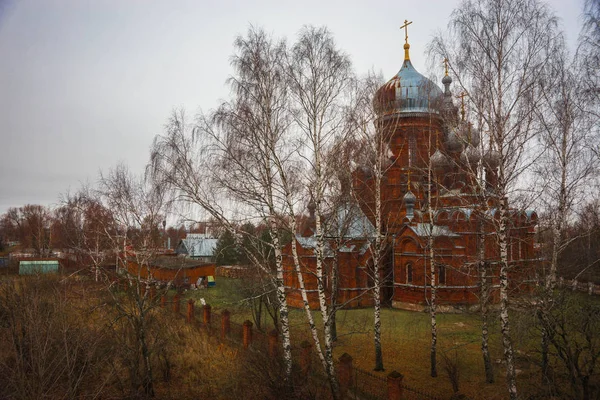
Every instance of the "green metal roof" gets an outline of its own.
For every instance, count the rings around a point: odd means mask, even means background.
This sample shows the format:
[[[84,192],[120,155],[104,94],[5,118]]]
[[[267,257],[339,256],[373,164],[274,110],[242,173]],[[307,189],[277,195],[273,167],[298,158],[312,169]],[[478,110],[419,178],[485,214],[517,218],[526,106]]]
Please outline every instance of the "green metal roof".
[[[59,264],[57,260],[45,260],[43,261],[38,260],[34,261],[20,261],[19,266],[19,275],[27,275],[39,273],[47,273],[58,272]]]

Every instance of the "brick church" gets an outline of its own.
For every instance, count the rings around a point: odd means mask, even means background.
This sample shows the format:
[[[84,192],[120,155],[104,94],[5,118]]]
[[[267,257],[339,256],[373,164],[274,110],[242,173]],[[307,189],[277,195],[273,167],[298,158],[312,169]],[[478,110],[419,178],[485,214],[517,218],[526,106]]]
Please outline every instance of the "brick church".
[[[463,108],[456,106],[450,88],[452,80],[447,71],[442,80],[443,90],[433,82],[416,71],[410,60],[408,39],[404,45],[405,57],[399,72],[375,93],[373,101],[377,140],[383,140],[389,148],[380,187],[382,230],[385,246],[379,270],[382,302],[391,307],[418,310],[426,308],[431,289],[430,258],[433,253],[436,272],[437,302],[441,309],[464,309],[478,304],[480,291],[479,261],[483,260],[492,290],[492,299],[497,298],[498,270],[498,249],[494,227],[498,212],[498,198],[494,195],[499,157],[493,150],[483,150],[481,135],[465,121]],[[373,269],[372,245],[375,234],[375,176],[368,167],[358,166],[352,173],[353,200],[344,204],[325,220],[325,285],[329,296],[337,284],[336,303],[348,308],[369,306],[373,304]],[[509,253],[513,274],[519,274],[519,281],[527,281],[532,273],[536,257],[534,243],[537,215],[531,211],[510,210]],[[315,265],[314,205],[309,204],[309,216],[295,237],[303,277],[311,307],[318,307]],[[303,307],[290,244],[284,250],[284,276],[289,306]],[[331,272],[334,265],[338,266],[338,276],[335,280]]]

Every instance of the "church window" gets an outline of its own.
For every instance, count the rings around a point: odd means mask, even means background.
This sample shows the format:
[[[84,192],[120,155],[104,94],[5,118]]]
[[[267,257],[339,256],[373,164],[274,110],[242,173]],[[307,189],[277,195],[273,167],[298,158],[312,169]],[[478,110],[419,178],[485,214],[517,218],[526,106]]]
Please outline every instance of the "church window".
[[[416,138],[414,134],[413,134],[409,136],[409,159],[410,165],[414,166],[416,165],[417,149],[416,142]]]
[[[412,264],[408,263],[406,266],[406,282],[409,284],[413,282],[413,269]]]
[[[439,285],[445,285],[446,283],[446,266],[444,265],[440,265],[438,268],[438,281]]]

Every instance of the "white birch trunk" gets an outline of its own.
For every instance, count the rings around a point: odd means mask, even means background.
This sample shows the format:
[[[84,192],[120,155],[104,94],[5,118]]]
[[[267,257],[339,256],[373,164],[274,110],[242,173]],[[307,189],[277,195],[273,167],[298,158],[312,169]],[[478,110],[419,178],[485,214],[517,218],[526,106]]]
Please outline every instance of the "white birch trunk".
[[[515,400],[518,398],[517,393],[516,375],[515,370],[513,348],[510,332],[509,307],[509,279],[508,274],[509,270],[508,259],[508,247],[507,226],[508,218],[507,201],[505,197],[500,197],[500,217],[498,235],[498,239],[500,251],[500,309],[501,331],[504,355],[506,366],[506,376],[509,395],[511,400]]]
[[[557,276],[558,260],[562,247],[562,234],[566,218],[567,206],[567,170],[569,166],[568,155],[569,126],[561,126],[560,148],[558,156],[560,160],[560,183],[558,203],[558,207],[555,218],[552,222],[552,233],[553,237],[550,269],[545,281],[545,292],[542,297],[540,315],[543,319],[545,313],[551,309],[554,298],[554,291],[556,286]],[[547,384],[551,382],[549,374],[549,360],[548,360],[550,333],[546,328],[547,324],[542,324],[541,353],[542,351],[542,384]]]
[[[320,214],[320,194],[316,198],[317,211],[315,217],[315,235],[317,239],[316,258],[316,267],[317,287],[320,309],[322,316],[324,332],[324,336],[326,373],[331,387],[332,395],[336,400],[339,396],[339,387],[336,379],[335,366],[333,362],[333,342],[331,332],[331,327],[328,307],[327,302],[326,290],[324,282],[324,245]],[[319,182],[317,184],[317,190],[321,189]]]
[[[294,237],[291,244],[295,268],[298,280],[298,284],[303,302],[303,306],[308,322],[310,331],[317,350],[317,353],[325,371],[327,371],[328,365],[325,359],[318,334],[318,331],[312,315],[306,291],[302,272],[300,267],[300,263],[297,251],[297,244]],[[295,233],[295,222],[293,222],[292,225]]]
[[[317,353],[325,371],[328,371],[328,365],[325,359],[319,337],[317,328],[312,315],[302,272],[300,261],[297,250],[297,242],[295,238],[295,234],[297,229],[294,208],[291,194],[289,189],[290,187],[286,174],[278,158],[276,158],[275,164],[283,184],[282,186],[285,193],[285,198],[289,213],[290,221],[290,230],[293,236],[291,243],[292,254],[293,258],[294,266],[298,281],[298,284],[303,302],[303,308],[305,312],[309,327],[315,346]]]
[[[285,374],[288,380],[290,379],[292,371],[292,358],[290,333],[289,314],[284,284],[283,271],[282,254],[277,227],[274,217],[270,217],[271,238],[273,242],[273,246],[275,255],[276,269],[276,277],[275,281],[277,290],[277,296],[279,303],[279,309],[281,324],[282,338],[283,356],[285,367]]]
[[[436,294],[437,286],[435,265],[436,267],[435,258],[433,232],[433,220],[430,219],[430,235],[428,239],[431,282],[430,310],[431,330],[431,335],[430,358],[431,366],[430,371],[431,377],[437,377],[437,371],[436,350],[437,340],[436,301]],[[433,216],[430,210],[430,218]],[[431,204],[429,208],[431,211]]]
[[[376,232],[375,245],[375,250],[373,256],[373,273],[374,289],[373,293],[374,299],[374,339],[375,361],[375,371],[383,371],[384,369],[381,340],[381,298],[380,289],[381,285],[380,278],[380,272],[382,253],[382,217],[381,186],[383,175],[382,157],[386,156],[384,153],[382,138],[378,138],[379,147],[377,157],[375,188],[375,228]]]
[[[478,225],[478,262],[481,290],[480,296],[481,306],[481,347],[485,373],[487,383],[493,383],[494,381],[493,369],[490,356],[489,349],[488,306],[489,298],[489,289],[487,273],[487,265],[485,261],[485,253],[484,222],[481,216]]]
[[[434,238],[433,234],[434,230],[434,220],[432,191],[433,175],[432,166],[430,162],[427,166],[429,190],[427,190],[427,209],[429,221],[429,228],[428,245],[430,269],[431,281],[430,312],[431,335],[430,358],[430,377],[437,377],[437,321],[436,317],[437,307],[436,298],[437,290],[435,253],[434,244]],[[431,130],[428,136],[428,148],[431,149],[432,145]]]

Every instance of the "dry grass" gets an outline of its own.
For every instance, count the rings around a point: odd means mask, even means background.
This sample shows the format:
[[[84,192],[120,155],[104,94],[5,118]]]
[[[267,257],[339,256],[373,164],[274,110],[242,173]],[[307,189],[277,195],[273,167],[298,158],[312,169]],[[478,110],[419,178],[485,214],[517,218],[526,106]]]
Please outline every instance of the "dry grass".
[[[338,314],[338,339],[334,354],[336,358],[347,352],[353,357],[355,366],[383,377],[394,370],[403,374],[407,385],[431,392],[442,397],[449,397],[452,393],[452,386],[443,368],[442,355],[438,354],[438,378],[430,378],[430,321],[429,314],[385,308],[382,312],[382,338],[385,372],[373,372],[374,362],[373,339],[373,315],[370,309],[354,310],[341,310]],[[490,347],[496,380],[494,384],[485,384],[481,352],[480,321],[478,315],[462,314],[438,314],[438,352],[457,352],[460,368],[460,391],[473,399],[506,399],[505,370],[501,361],[503,359],[499,328],[496,324],[490,327]],[[534,350],[538,340],[537,333],[531,329],[529,314],[516,313],[513,318],[513,335],[517,352],[520,388],[523,393],[532,393],[538,391],[539,369],[536,365],[537,355]],[[250,318],[250,312],[242,306],[238,288],[241,281],[219,277],[217,287],[204,291],[192,291],[187,295],[195,298],[204,297],[217,313],[223,307],[232,310],[232,320],[239,322]],[[311,341],[303,310],[291,310],[292,340],[296,345],[304,339]],[[314,312],[315,320],[320,323],[320,313]]]
[[[217,399],[260,398],[290,398],[287,387],[283,387],[282,367],[266,356],[219,343],[216,337],[210,337],[197,328],[185,324],[181,316],[173,316],[170,307],[161,312],[156,308],[156,320],[153,326],[161,340],[154,350],[154,372],[156,397],[167,399],[213,398]],[[385,372],[372,372],[374,364],[372,330],[373,322],[372,309],[356,310],[343,310],[338,313],[338,340],[333,354],[337,359],[345,352],[353,357],[355,366],[383,378],[393,370],[403,374],[407,385],[447,398],[452,395],[452,386],[444,371],[442,355],[438,356],[439,378],[429,378],[430,324],[429,314],[389,309],[382,311],[382,332]],[[485,384],[480,347],[480,322],[477,315],[459,314],[439,314],[438,319],[438,351],[457,355],[459,362],[461,391],[473,399],[505,399],[506,395],[503,364],[494,362],[496,384]],[[73,324],[85,328],[85,335],[97,336],[97,329],[106,329],[106,318],[112,311],[102,299],[105,287],[88,282],[75,282],[68,286],[68,302],[64,303]],[[518,362],[520,391],[524,398],[529,398],[527,394],[538,392],[539,372],[536,349],[540,338],[532,327],[532,313],[520,312],[513,315],[512,328]],[[226,308],[231,311],[232,322],[240,322],[251,317],[251,312],[245,306],[239,290],[244,281],[220,277],[215,288],[187,292],[183,298],[203,299],[213,307],[213,322],[219,324],[219,312]],[[106,354],[107,366],[114,365],[113,369],[99,368],[92,376],[102,377],[106,384],[103,391],[115,399],[127,395],[127,378],[114,343],[108,342],[99,343],[97,348]],[[294,309],[290,314],[293,344],[297,346],[304,339],[311,341],[303,311]],[[297,382],[296,398],[326,398],[327,387],[307,387]],[[502,359],[499,329],[496,325],[490,327],[491,339],[491,352],[493,361]],[[320,313],[314,312],[316,323],[320,324]],[[62,283],[48,287],[61,287]],[[182,300],[182,313],[186,309]]]

